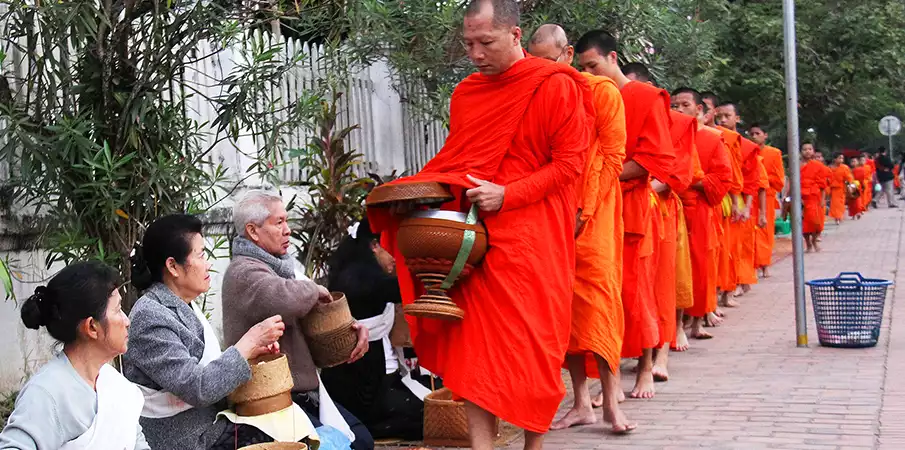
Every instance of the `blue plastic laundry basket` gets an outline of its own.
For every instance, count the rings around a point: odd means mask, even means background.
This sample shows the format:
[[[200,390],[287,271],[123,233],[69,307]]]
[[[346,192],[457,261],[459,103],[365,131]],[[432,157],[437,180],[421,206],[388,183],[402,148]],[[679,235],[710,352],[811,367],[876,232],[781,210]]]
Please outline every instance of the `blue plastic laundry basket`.
[[[836,278],[812,280],[806,283],[810,287],[812,303],[820,345],[831,347],[856,348],[872,347],[876,345],[879,337],[887,291],[892,282],[887,280],[865,278],[858,272],[842,272]]]

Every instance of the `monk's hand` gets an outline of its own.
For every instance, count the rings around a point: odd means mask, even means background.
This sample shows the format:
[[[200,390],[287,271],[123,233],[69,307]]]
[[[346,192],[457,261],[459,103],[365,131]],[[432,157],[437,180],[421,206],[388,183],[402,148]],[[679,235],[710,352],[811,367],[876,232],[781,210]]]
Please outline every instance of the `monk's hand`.
[[[368,328],[356,322],[351,326],[357,333],[358,338],[356,346],[352,352],[348,363],[352,363],[362,358],[367,352],[369,348],[369,333]]]
[[[494,183],[467,175],[467,179],[478,186],[467,190],[466,194],[468,198],[472,203],[477,204],[482,211],[497,211],[502,208],[505,194],[505,187]]]
[[[669,188],[668,185],[656,179],[652,179],[650,183],[651,187],[655,193],[663,193]]]
[[[767,225],[767,221],[765,213],[761,212],[763,213],[759,213],[758,218],[758,223],[757,223],[759,228],[765,228]]]

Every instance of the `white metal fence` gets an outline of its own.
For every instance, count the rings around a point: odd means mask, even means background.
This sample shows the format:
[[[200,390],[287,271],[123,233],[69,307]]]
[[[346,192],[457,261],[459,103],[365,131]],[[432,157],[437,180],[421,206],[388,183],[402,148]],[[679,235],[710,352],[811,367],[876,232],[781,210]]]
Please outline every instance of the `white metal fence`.
[[[350,75],[339,104],[338,126],[343,127],[356,124],[360,127],[349,136],[347,143],[365,157],[365,170],[385,174],[394,170],[415,173],[441,148],[447,133],[442,124],[426,118],[400,97],[398,88],[390,79],[390,70],[384,62],[378,62]],[[216,142],[210,156],[212,162],[223,164],[234,176],[243,174],[252,160],[249,156],[255,154],[263,142],[240,138],[235,141],[222,139],[211,125],[218,114],[210,100],[222,94],[220,81],[229,76],[240,57],[241,48],[230,48],[214,53],[211,42],[201,42],[197,54],[215,54],[211,57],[191,60],[183,77],[199,92],[187,99],[187,116],[206,126],[203,143],[205,149]],[[323,48],[280,36],[270,37],[281,43],[285,56],[294,55],[299,49],[307,56],[301,65],[290,70],[278,86],[273,86],[270,93],[271,99],[287,104],[313,89],[327,74]],[[10,80],[15,89],[27,74],[27,64],[22,64],[27,55],[6,49],[9,56],[0,68],[0,72]],[[284,151],[305,146],[312,131],[300,127],[282,135]],[[290,161],[281,168],[281,178],[286,182],[299,181],[305,177],[296,163]],[[7,162],[0,161],[0,181],[9,178],[9,168]],[[5,125],[0,118],[0,129]]]

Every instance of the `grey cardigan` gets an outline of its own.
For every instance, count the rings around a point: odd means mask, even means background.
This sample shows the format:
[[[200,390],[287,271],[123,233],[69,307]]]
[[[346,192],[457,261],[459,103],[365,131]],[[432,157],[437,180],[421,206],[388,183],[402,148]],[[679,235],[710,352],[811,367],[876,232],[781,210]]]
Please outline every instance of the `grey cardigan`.
[[[251,326],[274,315],[281,315],[286,327],[279,342],[281,352],[287,355],[294,382],[293,392],[303,392],[315,390],[319,387],[316,370],[305,338],[298,321],[307,314],[318,301],[317,285],[313,281],[282,278],[262,260],[244,256],[234,256],[224,275],[222,290],[222,302],[224,337],[225,342],[231,345],[238,341]]]
[[[226,430],[228,423],[222,419],[215,423],[216,413],[225,408],[225,397],[252,376],[247,362],[234,346],[229,348],[220,357],[204,367],[198,366],[204,347],[202,324],[194,314],[190,306],[176,296],[163,284],[157,283],[147,290],[134,306],[130,314],[131,325],[128,350],[124,357],[124,375],[132,382],[152,389],[168,391],[194,407],[175,416],[159,419],[142,418],[140,422],[150,445],[154,450],[204,450],[211,446]]]

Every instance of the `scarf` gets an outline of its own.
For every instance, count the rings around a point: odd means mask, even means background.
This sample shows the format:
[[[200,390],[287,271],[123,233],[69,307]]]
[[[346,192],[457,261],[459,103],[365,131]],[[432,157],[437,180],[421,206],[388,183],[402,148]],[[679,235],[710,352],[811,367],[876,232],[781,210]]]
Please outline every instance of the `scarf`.
[[[234,256],[241,256],[253,258],[265,263],[280,277],[286,279],[296,279],[294,271],[295,265],[294,258],[288,253],[282,256],[277,257],[267,252],[251,241],[243,237],[236,237],[233,241],[232,252]]]

